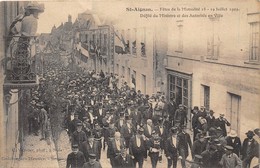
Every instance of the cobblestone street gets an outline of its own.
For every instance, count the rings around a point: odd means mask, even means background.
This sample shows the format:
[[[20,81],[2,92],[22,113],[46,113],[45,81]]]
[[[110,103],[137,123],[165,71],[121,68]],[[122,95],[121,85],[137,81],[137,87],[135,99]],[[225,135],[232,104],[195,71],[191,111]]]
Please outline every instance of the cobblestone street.
[[[53,141],[51,140],[49,144],[45,140],[41,141],[40,140],[40,136],[36,136],[30,135],[25,138],[25,142],[23,151],[23,156],[15,167],[24,168],[29,168],[33,167],[42,168],[58,168],[59,166],[57,160],[55,149],[55,147]]]

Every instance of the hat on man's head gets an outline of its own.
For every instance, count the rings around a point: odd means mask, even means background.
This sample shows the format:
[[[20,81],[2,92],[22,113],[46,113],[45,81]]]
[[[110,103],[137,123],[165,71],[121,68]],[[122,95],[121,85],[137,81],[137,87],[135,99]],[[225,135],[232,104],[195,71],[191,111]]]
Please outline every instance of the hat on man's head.
[[[77,125],[78,126],[82,126],[83,125],[82,122],[78,122]]]
[[[250,130],[246,133],[244,133],[248,136],[254,136],[255,135],[253,131]]]
[[[199,140],[201,138],[205,138],[204,134],[200,133],[198,135]]]
[[[194,106],[193,110],[199,110],[198,106]]]
[[[92,153],[89,154],[89,159],[96,159],[96,154]]]
[[[237,135],[236,131],[235,130],[231,130],[229,134],[230,137],[236,137]]]
[[[78,144],[74,144],[73,143],[72,148],[78,148]]]
[[[225,147],[226,150],[233,151],[235,149],[231,146],[227,145]]]
[[[176,128],[178,127],[173,127],[170,129],[171,133],[176,134],[177,134],[178,129]]]
[[[208,111],[211,113],[214,113],[214,111],[212,110]]]
[[[260,129],[259,128],[255,128],[257,129],[254,129],[254,133],[260,137]]]

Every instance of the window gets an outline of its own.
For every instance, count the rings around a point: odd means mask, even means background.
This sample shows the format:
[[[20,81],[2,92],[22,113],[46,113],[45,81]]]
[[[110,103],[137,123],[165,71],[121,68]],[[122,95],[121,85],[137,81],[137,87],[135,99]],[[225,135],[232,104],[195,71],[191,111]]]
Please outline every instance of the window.
[[[259,61],[259,55],[260,51],[259,44],[260,44],[259,31],[260,29],[259,22],[254,22],[250,23],[250,52],[249,61]]]
[[[177,52],[178,52],[182,53],[183,51],[183,21],[182,20],[178,20],[177,22],[178,30],[178,47],[176,51]]]
[[[146,75],[143,75],[142,73],[142,90],[141,90],[143,94],[146,94]]]
[[[221,40],[220,42],[220,37],[219,37],[216,25],[218,24],[219,18],[209,18],[211,23],[211,30],[210,30],[211,32],[208,38],[207,43],[207,59],[217,60],[219,56],[219,51]]]
[[[177,105],[182,104],[186,107],[189,107],[190,96],[189,95],[189,80],[176,75],[169,74],[168,77],[168,92],[169,98],[175,98],[176,103]]]
[[[143,28],[141,30],[141,56],[145,57],[146,55],[146,30],[147,29]]]
[[[202,98],[202,105],[207,109],[205,110],[210,110],[210,87],[205,85],[201,85],[202,87],[202,96],[201,94]]]
[[[132,45],[132,54],[135,55],[136,55],[136,29],[134,29],[133,32]]]

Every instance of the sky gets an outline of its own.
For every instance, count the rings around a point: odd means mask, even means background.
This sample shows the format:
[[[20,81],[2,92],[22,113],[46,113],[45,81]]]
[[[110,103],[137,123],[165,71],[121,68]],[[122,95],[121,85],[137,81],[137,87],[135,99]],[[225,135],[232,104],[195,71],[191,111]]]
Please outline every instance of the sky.
[[[78,13],[81,13],[87,10],[87,9],[91,9],[91,4],[93,4],[89,1],[51,1],[40,2],[39,0],[39,3],[44,3],[45,7],[45,9],[44,13],[41,13],[39,17],[38,24],[38,28],[37,33],[50,33],[51,29],[55,24],[57,28],[63,21],[63,23],[67,21],[68,19],[68,14],[72,15],[72,21],[74,22],[78,15]]]

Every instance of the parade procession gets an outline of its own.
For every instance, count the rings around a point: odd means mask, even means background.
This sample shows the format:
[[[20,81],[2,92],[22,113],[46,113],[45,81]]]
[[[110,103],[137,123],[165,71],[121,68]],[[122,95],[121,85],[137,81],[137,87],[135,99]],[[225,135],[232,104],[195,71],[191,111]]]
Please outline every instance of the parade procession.
[[[260,152],[259,102],[260,90],[259,86],[260,44],[260,13],[255,11],[259,2],[242,1],[234,6],[231,14],[227,10],[213,18],[205,14],[195,22],[188,19],[150,20],[144,18],[132,19],[134,12],[155,12],[157,2],[153,2],[154,6],[145,2],[133,4],[124,1],[112,2],[47,2],[43,2],[0,2],[1,22],[6,25],[1,27],[1,34],[4,38],[1,42],[1,58],[4,70],[1,74],[3,88],[0,95],[3,103],[1,118],[1,160],[5,168],[135,168],[260,168],[259,156]],[[57,4],[62,10],[70,12],[75,11],[77,15],[73,15],[76,19],[72,20],[72,15],[67,13],[67,21],[63,21],[60,26],[52,25],[50,33],[38,33],[42,23],[47,27],[47,20],[41,22],[45,17],[51,20],[51,10],[58,11]],[[200,8],[201,2],[190,2],[192,8],[186,8],[185,4],[167,3],[181,6],[187,12],[197,12],[207,8]],[[228,9],[235,4],[228,0],[224,0]],[[123,13],[107,12],[115,8],[119,11],[121,6]],[[146,11],[136,11],[137,4]],[[218,3],[208,4],[209,10]],[[255,10],[250,11],[248,6],[256,6]],[[247,11],[236,14],[235,7],[241,11]],[[166,12],[166,8],[161,7],[157,9]],[[118,20],[119,15],[126,19]],[[228,24],[234,24],[230,30]],[[167,5],[166,1],[160,4]],[[175,11],[175,6],[170,9]]]

